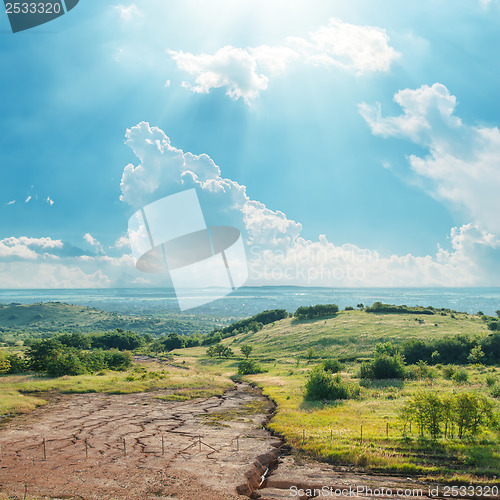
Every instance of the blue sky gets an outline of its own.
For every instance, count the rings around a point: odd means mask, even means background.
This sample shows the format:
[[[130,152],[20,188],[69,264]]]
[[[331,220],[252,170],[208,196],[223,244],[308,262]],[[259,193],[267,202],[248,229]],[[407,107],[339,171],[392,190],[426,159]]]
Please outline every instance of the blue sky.
[[[81,0],[75,9],[58,19],[29,31],[12,34],[6,14],[0,15],[0,287],[121,286],[164,283],[160,277],[145,276],[134,269],[126,239],[128,217],[143,204],[186,187],[197,187],[208,222],[219,224],[225,218],[244,233],[251,263],[250,283],[352,286],[416,286],[495,285],[500,273],[500,225],[497,221],[500,171],[498,46],[499,0],[425,1],[225,1],[149,0],[119,3]],[[203,181],[197,168],[209,161],[203,156],[190,171],[199,177],[185,178],[187,153],[209,156],[219,170]],[[161,154],[147,143],[151,137],[169,144]],[[141,169],[123,174],[127,164]]]

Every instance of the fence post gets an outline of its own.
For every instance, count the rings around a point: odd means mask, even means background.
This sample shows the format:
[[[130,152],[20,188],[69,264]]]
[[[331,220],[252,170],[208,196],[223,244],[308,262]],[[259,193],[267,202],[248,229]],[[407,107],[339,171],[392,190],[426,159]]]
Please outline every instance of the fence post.
[[[46,460],[46,444],[45,439],[44,437],[42,442],[43,446],[43,459]]]
[[[306,443],[305,442],[305,429],[303,429],[302,444]]]
[[[386,438],[388,438],[389,430],[389,424],[387,421],[386,426]]]
[[[237,451],[239,451],[239,436],[236,437]]]
[[[124,456],[128,455],[127,454],[126,449],[126,440],[124,436],[123,441],[123,446]]]
[[[360,440],[362,444],[363,438],[363,427],[361,423],[361,427]]]
[[[26,482],[25,481],[24,496],[24,500],[26,500],[27,496],[28,486]]]
[[[199,446],[199,450],[201,453],[202,444],[201,439],[201,435],[198,436]]]

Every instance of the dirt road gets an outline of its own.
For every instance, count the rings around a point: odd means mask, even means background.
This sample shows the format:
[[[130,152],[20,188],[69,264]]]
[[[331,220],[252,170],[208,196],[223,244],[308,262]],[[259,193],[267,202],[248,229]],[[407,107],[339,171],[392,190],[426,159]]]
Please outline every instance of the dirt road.
[[[167,394],[159,392],[125,395],[88,394],[62,397],[28,415],[17,417],[0,430],[1,459],[0,464],[0,498],[128,499],[234,500],[251,497],[266,499],[298,498],[302,500],[314,497],[351,498],[356,490],[356,498],[370,498],[358,488],[379,489],[378,498],[395,498],[398,490],[408,490],[405,499],[422,498],[415,490],[421,487],[410,480],[358,474],[313,461],[281,455],[281,442],[262,428],[274,406],[260,392],[246,384],[238,384],[237,388],[217,397],[180,402],[157,399]],[[395,496],[379,494],[381,488],[392,488]]]

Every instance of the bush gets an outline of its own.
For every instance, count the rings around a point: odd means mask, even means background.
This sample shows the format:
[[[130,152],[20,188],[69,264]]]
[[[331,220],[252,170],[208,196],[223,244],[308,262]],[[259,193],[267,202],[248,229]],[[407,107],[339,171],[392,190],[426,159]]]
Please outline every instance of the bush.
[[[452,379],[453,375],[457,372],[458,368],[456,365],[452,364],[449,364],[442,367],[443,375],[446,379]]]
[[[263,368],[253,359],[248,359],[241,361],[238,365],[238,374],[241,375],[255,374],[264,372]]]
[[[338,359],[329,359],[324,361],[323,360],[322,364],[324,371],[332,373],[337,373],[341,371],[343,367],[342,366],[342,365]]]
[[[363,363],[360,368],[360,378],[377,379],[401,379],[405,378],[406,371],[403,359],[399,354],[392,356],[385,354],[377,356],[372,362]]]
[[[468,381],[468,374],[467,370],[462,368],[454,373],[451,377],[452,380],[458,383],[463,383]]]
[[[6,357],[10,364],[10,367],[8,373],[11,374],[17,374],[27,372],[28,368],[27,364],[24,358],[14,353],[7,353]]]
[[[47,364],[46,370],[48,375],[54,377],[58,377],[66,375],[79,375],[85,373],[87,371],[81,361],[77,354],[71,351],[63,351],[57,353]]]
[[[352,387],[343,381],[339,374],[333,375],[319,368],[315,368],[309,375],[309,379],[306,384],[306,400],[331,400],[348,399],[358,394],[359,394],[359,388]]]

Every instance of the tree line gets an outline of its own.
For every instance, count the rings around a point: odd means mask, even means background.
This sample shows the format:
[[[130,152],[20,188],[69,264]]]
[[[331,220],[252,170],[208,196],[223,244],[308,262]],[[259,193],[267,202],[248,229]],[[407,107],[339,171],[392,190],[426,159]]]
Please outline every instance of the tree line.
[[[417,426],[422,438],[426,434],[435,439],[441,436],[445,438],[452,438],[456,435],[461,440],[467,435],[474,437],[478,435],[483,427],[495,425],[495,421],[492,402],[483,396],[472,392],[462,392],[455,394],[446,394],[442,395],[431,391],[421,391],[409,399],[404,405],[401,411],[401,417],[406,425],[413,421]]]

